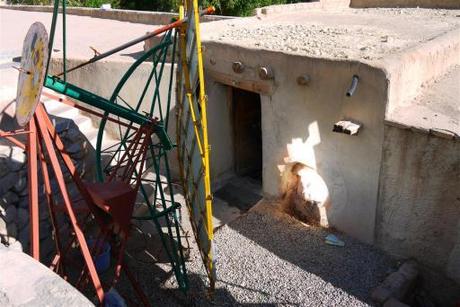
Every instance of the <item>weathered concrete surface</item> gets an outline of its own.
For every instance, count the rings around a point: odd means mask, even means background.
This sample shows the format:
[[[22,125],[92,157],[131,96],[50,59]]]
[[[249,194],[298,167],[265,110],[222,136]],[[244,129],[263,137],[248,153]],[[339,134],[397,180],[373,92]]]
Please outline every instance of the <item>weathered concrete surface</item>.
[[[272,50],[320,58],[361,60],[366,62],[385,58],[391,55],[397,56],[445,34],[460,27],[460,20],[457,16],[460,12],[456,10],[385,9],[384,9],[313,9],[300,11],[275,14],[264,17],[254,17],[208,23],[203,25],[203,39],[238,45],[242,47],[266,50]],[[422,54],[411,55],[413,58]],[[453,38],[454,43],[459,40]]]
[[[383,147],[383,159],[380,181],[379,202],[377,210],[376,231],[376,244],[393,255],[406,258],[413,257],[428,266],[443,272],[448,276],[460,283],[460,195],[458,191],[460,184],[460,142],[446,139],[433,137],[429,135],[389,126],[386,126]]]
[[[69,284],[62,279],[47,268],[24,253],[7,248],[0,244],[0,306],[94,306],[89,300]]]
[[[284,158],[289,158],[291,162],[298,161],[317,169],[328,185],[333,205],[329,219],[333,225],[367,242],[373,242],[373,223],[377,193],[381,146],[383,138],[383,123],[386,94],[386,79],[383,73],[368,66],[354,62],[320,61],[300,56],[266,51],[245,50],[232,46],[206,41],[206,61],[208,70],[227,73],[232,61],[237,59],[250,64],[250,68],[241,75],[230,74],[236,88],[241,80],[257,80],[255,68],[262,65],[268,65],[275,71],[276,89],[270,97],[262,94],[263,191],[268,195],[278,196],[280,179],[280,168],[286,163]],[[213,146],[212,162],[213,168],[225,167],[226,169],[214,170],[215,174],[231,171],[232,145],[224,136],[228,136],[231,129],[226,119],[230,117],[229,102],[225,102],[226,88],[211,82],[208,85],[210,124],[210,142]],[[334,123],[344,117],[352,118],[363,123],[366,128],[359,136],[354,137],[333,133],[332,128]],[[351,98],[344,96],[353,74],[357,74],[376,85],[368,88],[363,87]],[[310,74],[311,84],[307,87],[297,85],[296,78],[306,73]],[[367,216],[357,223],[356,216]],[[210,59],[218,59],[215,65],[210,64]],[[220,111],[214,122],[214,110]],[[226,133],[220,136],[215,130]]]
[[[389,88],[389,96],[387,110],[387,118],[396,108],[409,106],[413,104],[413,99],[421,94],[424,89],[424,85],[431,83],[441,77],[455,65],[460,65],[460,28],[458,25],[450,31],[433,39],[426,43],[415,46],[403,52],[391,55],[379,61],[376,65],[385,70],[390,81]],[[452,11],[455,12],[460,13],[460,11]]]
[[[297,12],[315,9],[325,9],[329,8],[334,9],[340,9],[349,7],[350,3],[350,0],[318,0],[320,1],[315,1],[304,3],[285,4],[277,5],[272,5],[255,9],[254,14],[259,16],[266,15],[270,15],[291,12]]]
[[[386,123],[399,127],[409,127],[413,130],[418,130],[425,133],[430,133],[449,139],[460,138],[460,65],[452,67],[449,71],[440,78],[434,81],[424,84],[419,95],[413,99],[411,103],[403,107],[396,107],[392,112],[387,114],[386,119]]]
[[[431,8],[454,9],[460,9],[460,2],[457,0],[351,0],[350,7],[359,8],[364,8],[387,7],[398,7]]]

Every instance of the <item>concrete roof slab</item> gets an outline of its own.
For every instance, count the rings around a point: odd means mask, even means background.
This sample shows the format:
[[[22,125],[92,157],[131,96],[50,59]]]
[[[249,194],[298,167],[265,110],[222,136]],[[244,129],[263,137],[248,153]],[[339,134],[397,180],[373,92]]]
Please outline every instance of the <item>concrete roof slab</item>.
[[[214,22],[203,25],[203,41],[218,41],[229,44],[235,44],[249,48],[263,49],[286,52],[321,58],[362,60],[366,61],[377,60],[415,46],[460,27],[460,10],[402,9],[395,8],[389,9],[353,9],[348,8],[335,10],[323,9],[315,9],[275,14],[264,17],[260,16]]]

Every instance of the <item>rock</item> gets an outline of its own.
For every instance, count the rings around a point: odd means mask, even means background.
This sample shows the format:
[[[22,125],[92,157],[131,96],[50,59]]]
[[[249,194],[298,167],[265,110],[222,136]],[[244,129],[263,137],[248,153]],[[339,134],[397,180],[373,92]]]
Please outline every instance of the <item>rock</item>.
[[[8,206],[5,213],[4,218],[7,223],[9,223],[15,220],[16,218],[16,212],[17,214],[16,207],[13,205],[9,205],[11,206]]]
[[[16,240],[18,232],[16,223],[12,222],[7,224],[7,234],[10,239],[11,240],[11,238],[15,238],[13,239]],[[10,240],[10,244],[11,242]]]
[[[392,298],[388,299],[383,305],[383,307],[409,307],[409,305],[403,303],[396,299]]]
[[[50,237],[40,241],[40,257],[41,259],[49,257],[55,250],[55,243],[52,238],[50,238]]]
[[[381,285],[374,289],[371,293],[371,299],[377,303],[382,304],[391,298],[398,300],[403,300],[410,295],[414,288],[416,279],[418,275],[417,262],[410,260],[401,265],[397,272],[392,273],[385,279]]]
[[[4,219],[0,217],[0,237],[6,237],[8,233],[7,230],[7,224],[5,220]]]
[[[27,209],[27,211],[29,207],[29,203],[28,196],[23,196],[19,198],[19,202],[17,206],[18,208]]]
[[[3,177],[10,172],[10,169],[8,165],[9,161],[10,160],[6,157],[2,156],[0,156],[0,177]]]
[[[52,228],[50,224],[51,223],[45,222],[41,222],[39,226],[39,236],[40,240],[47,238],[53,237],[51,235],[51,233]]]
[[[28,247],[30,240],[29,224],[26,227],[19,231],[17,238],[18,241],[21,242],[23,248],[25,251]]]
[[[27,175],[22,175],[24,174],[19,175],[15,173],[16,181],[13,188],[14,191],[21,195],[23,194],[23,191],[27,189],[27,184],[28,180]]]
[[[17,223],[19,230],[20,230],[24,229],[29,222],[29,214],[28,210],[22,208],[18,208],[17,211]]]
[[[11,172],[0,178],[0,195],[2,195],[12,188],[17,183],[18,179],[17,173],[15,173]]]
[[[0,197],[0,202],[3,202],[7,204],[8,205],[13,205],[18,203],[19,202],[19,198],[17,194],[12,191],[8,191]]]
[[[83,149],[80,143],[78,142],[74,143],[72,145],[68,146],[65,148],[68,153],[70,154],[74,154],[82,150]]]

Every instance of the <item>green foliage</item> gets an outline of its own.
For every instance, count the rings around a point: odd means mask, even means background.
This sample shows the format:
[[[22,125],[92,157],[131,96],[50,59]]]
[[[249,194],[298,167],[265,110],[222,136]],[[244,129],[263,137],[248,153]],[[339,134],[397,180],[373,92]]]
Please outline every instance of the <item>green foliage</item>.
[[[135,10],[159,11],[170,12],[177,12],[179,5],[182,1],[180,0],[120,0],[120,7],[124,9]]]
[[[104,4],[111,4],[112,9],[113,8],[121,8],[120,4],[120,0],[67,0],[67,6],[72,7],[70,6],[77,7],[88,7],[99,8]]]

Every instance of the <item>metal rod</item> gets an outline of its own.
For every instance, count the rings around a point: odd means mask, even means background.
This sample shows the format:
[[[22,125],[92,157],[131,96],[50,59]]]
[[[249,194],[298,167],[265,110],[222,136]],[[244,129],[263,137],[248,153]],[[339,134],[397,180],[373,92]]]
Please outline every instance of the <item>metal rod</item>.
[[[62,26],[63,26],[62,30],[63,35],[62,39],[63,47],[63,65],[64,77],[64,81],[66,81],[66,68],[67,70],[66,63],[66,34],[67,36],[66,29],[66,1],[68,0],[62,0]]]
[[[351,97],[355,92],[356,91],[359,80],[359,77],[357,75],[353,75],[352,82],[350,86],[350,87],[346,93],[347,98],[348,97]]]
[[[104,113],[100,113],[84,107],[72,101],[67,98],[62,98],[56,95],[49,93],[44,92],[41,94],[49,98],[59,101],[59,102],[73,107],[93,115],[97,116],[101,118],[105,117]],[[132,125],[123,122],[118,120],[111,117],[107,117],[107,120],[115,123],[128,128],[133,128],[131,129],[137,130],[137,127],[132,127]],[[0,135],[1,137],[1,133],[0,131]]]
[[[39,235],[39,212],[38,189],[38,179],[37,172],[38,174],[37,147],[37,138],[38,140],[35,118],[32,117],[28,125],[30,133],[28,135],[28,148],[27,152],[28,164],[27,162],[28,170],[28,180],[29,202],[30,228],[30,243],[31,241],[30,249],[31,255],[35,260],[40,261],[39,242],[40,244]]]
[[[176,21],[170,24],[161,27],[153,31],[119,46],[112,49],[108,51],[96,56],[89,60],[74,67],[60,73],[56,75],[57,77],[61,76],[65,73],[68,73],[75,70],[83,67],[89,64],[93,63],[116,53],[134,45],[165,32],[171,29],[176,28],[180,26],[188,21],[188,17],[184,18]],[[210,14],[214,13],[215,9],[213,6],[203,9],[200,13],[200,15]]]
[[[0,129],[0,138],[4,138],[10,142],[24,150],[26,150],[26,145],[15,138],[14,136],[17,135],[31,133],[28,131],[20,130],[5,132],[5,131]]]
[[[61,244],[60,235],[57,220],[56,212],[55,208],[56,208],[51,186],[51,184],[49,176],[47,163],[43,154],[43,147],[40,141],[38,141],[38,147],[41,165],[41,172],[43,177],[43,181],[45,189],[46,198],[47,198],[48,209],[50,216],[51,223],[54,231],[54,238],[57,256],[58,254],[62,260],[59,266],[63,275],[66,276],[66,271],[65,266],[63,263],[62,245]],[[59,268],[56,270],[59,271]]]
[[[54,130],[55,129],[50,130],[46,112],[40,103],[37,108],[36,118],[49,158],[53,170],[58,184],[70,222],[77,238],[84,260],[87,267],[96,293],[101,304],[104,298],[104,292],[91,255],[85,238],[83,232],[78,223],[77,218],[73,210],[72,204],[68,193],[61,166],[56,152],[52,143],[57,144],[56,140],[61,140]],[[74,178],[78,176],[74,165],[70,158],[66,153],[61,151],[61,157]],[[54,143],[50,135],[50,134],[54,136]],[[69,167],[69,159],[70,161],[71,167]]]
[[[45,82],[45,86],[61,94],[63,94],[71,98],[81,101],[105,111],[107,111],[112,114],[133,122],[140,125],[151,123],[153,121],[149,118],[140,114],[133,112],[129,109],[117,104],[111,103],[106,99],[78,87],[69,83],[63,81],[57,78],[47,76]]]
[[[108,100],[71,84],[54,77],[47,76],[45,80],[45,87],[53,90],[58,93],[63,94],[71,98],[81,101],[117,116],[140,125],[151,124],[154,128],[154,132],[158,137],[166,150],[171,150],[173,146],[172,142],[166,132],[162,123],[143,115],[131,111],[130,109],[114,103],[112,103]]]

